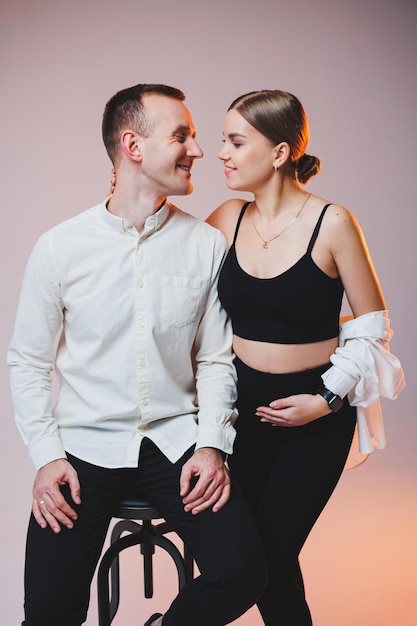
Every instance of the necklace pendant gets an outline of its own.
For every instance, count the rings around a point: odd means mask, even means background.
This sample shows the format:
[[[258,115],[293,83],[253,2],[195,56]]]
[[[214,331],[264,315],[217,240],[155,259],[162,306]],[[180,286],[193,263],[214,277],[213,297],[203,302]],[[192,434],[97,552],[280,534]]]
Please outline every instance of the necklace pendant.
[[[268,242],[266,241],[264,241],[263,246],[264,249],[268,249]]]

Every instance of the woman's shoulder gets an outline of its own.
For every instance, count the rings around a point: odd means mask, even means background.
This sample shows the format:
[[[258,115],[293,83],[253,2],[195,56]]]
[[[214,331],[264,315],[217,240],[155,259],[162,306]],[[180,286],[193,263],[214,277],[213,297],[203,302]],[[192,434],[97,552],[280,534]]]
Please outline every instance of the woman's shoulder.
[[[327,201],[325,204],[329,206],[326,212],[332,219],[346,220],[351,221],[355,218],[354,217],[351,211],[346,207],[340,204],[335,203]]]
[[[222,231],[228,240],[230,244],[233,239],[237,221],[243,206],[248,201],[244,199],[232,198],[234,199],[229,199],[222,203],[210,214],[206,220],[209,224]]]
[[[337,251],[348,250],[350,254],[356,254],[359,250],[364,248],[365,243],[362,231],[359,223],[353,212],[343,205],[334,203],[324,202],[323,207],[327,204],[329,205],[324,216],[322,225],[320,229],[322,242],[332,251],[332,254],[336,255]]]
[[[323,223],[323,227],[334,231],[334,229],[344,231],[352,229],[356,231],[359,227],[357,220],[352,212],[343,205],[334,203],[320,198],[315,198],[321,206],[321,210],[327,207],[326,210]]]

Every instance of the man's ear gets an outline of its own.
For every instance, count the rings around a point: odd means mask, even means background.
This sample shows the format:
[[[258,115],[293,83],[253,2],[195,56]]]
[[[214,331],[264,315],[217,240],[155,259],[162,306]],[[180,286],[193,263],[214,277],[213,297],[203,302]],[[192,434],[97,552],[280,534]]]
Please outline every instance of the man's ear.
[[[276,170],[283,166],[287,162],[290,157],[291,150],[289,144],[286,142],[282,142],[276,145],[274,151],[274,157],[273,166],[275,170]]]
[[[139,162],[142,158],[142,156],[139,136],[133,131],[129,130],[125,130],[122,134],[120,140],[121,147],[125,155],[134,161]]]

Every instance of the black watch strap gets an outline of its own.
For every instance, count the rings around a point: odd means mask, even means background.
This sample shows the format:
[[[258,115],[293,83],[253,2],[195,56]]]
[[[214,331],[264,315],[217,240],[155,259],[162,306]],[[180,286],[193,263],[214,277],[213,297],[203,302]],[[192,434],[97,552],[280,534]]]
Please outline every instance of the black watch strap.
[[[322,387],[317,393],[322,396],[326,401],[331,411],[335,413],[341,409],[343,405],[343,401],[341,397],[329,390],[325,387]]]

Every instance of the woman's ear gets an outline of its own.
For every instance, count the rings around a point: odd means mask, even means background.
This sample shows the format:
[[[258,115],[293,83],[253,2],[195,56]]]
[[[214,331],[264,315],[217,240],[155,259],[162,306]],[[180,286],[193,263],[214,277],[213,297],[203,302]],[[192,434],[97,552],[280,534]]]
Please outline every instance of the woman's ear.
[[[142,156],[140,142],[140,137],[134,131],[126,130],[122,133],[120,141],[123,152],[126,156],[135,161],[138,162],[141,160]]]
[[[276,171],[281,167],[289,160],[291,151],[288,142],[280,142],[274,149],[274,155],[273,166]]]

